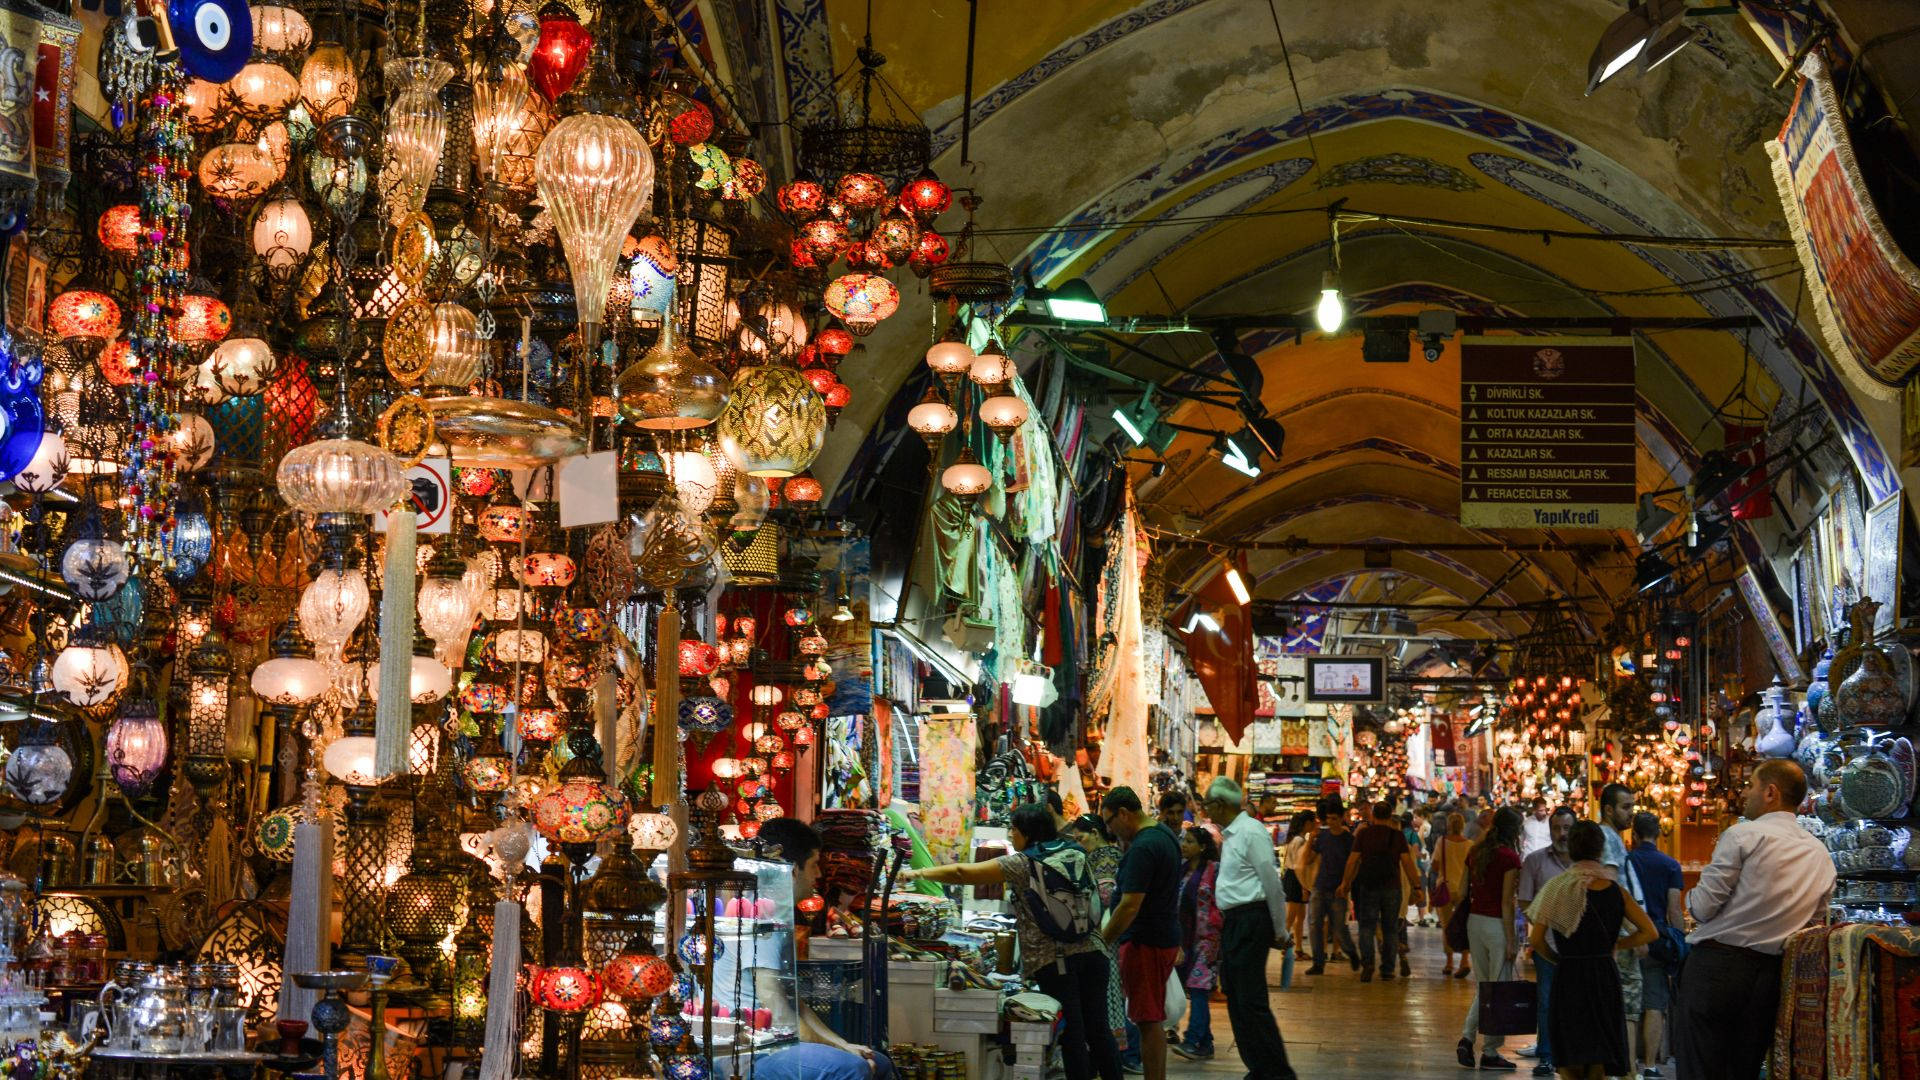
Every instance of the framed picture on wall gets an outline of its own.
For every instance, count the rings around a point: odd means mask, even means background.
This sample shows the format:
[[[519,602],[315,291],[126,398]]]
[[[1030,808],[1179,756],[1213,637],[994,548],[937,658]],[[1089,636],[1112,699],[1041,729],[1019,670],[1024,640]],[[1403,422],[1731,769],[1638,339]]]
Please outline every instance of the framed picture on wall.
[[[1903,530],[1903,492],[1897,492],[1866,511],[1865,518],[1863,595],[1881,603],[1875,614],[1874,631],[1880,634],[1898,627],[1900,618],[1899,572]]]

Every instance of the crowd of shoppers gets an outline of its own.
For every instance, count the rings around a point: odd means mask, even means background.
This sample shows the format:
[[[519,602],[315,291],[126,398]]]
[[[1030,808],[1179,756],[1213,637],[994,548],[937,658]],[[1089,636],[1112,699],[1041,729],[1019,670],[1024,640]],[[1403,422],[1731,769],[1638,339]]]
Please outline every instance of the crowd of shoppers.
[[[1286,822],[1250,812],[1235,781],[1217,777],[1200,798],[1174,791],[1149,806],[1129,787],[1109,789],[1096,812],[1068,822],[1044,802],[1016,808],[1009,833],[1016,853],[984,862],[911,871],[905,879],[1006,886],[1027,977],[1061,1003],[1061,1063],[1069,1080],[1166,1077],[1168,1053],[1203,1062],[1217,1055],[1210,1003],[1220,994],[1248,1080],[1293,1078],[1266,981],[1270,949],[1311,949],[1310,975],[1325,974],[1328,957],[1346,960],[1363,982],[1409,977],[1408,926],[1423,924],[1430,905],[1437,924],[1462,923],[1465,939],[1448,952],[1441,974],[1477,980],[1455,1053],[1461,1067],[1513,1071],[1501,1034],[1480,1030],[1481,1004],[1490,984],[1515,980],[1524,943],[1538,994],[1533,1074],[1580,1080],[1660,1077],[1671,1054],[1680,1080],[1756,1077],[1771,1038],[1785,938],[1823,912],[1835,876],[1825,849],[1793,819],[1807,783],[1796,763],[1775,759],[1757,768],[1743,796],[1744,821],[1722,833],[1711,864],[1689,891],[1676,861],[1659,849],[1660,822],[1621,784],[1602,789],[1595,822],[1537,800],[1505,808],[1467,802],[1403,809],[1390,800],[1350,809],[1335,795]],[[1059,912],[1036,913],[1032,896],[1063,891],[1084,900],[1063,932]],[[1185,1033],[1172,1029],[1167,1010],[1186,997]]]

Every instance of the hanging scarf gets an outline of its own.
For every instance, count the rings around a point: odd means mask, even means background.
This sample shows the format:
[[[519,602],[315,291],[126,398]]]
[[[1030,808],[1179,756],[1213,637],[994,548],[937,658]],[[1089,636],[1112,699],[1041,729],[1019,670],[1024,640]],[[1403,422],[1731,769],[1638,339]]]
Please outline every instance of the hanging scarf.
[[[1545,925],[1565,937],[1573,934],[1584,916],[1591,883],[1596,880],[1611,880],[1612,875],[1604,865],[1591,861],[1584,861],[1575,864],[1548,881],[1537,894],[1525,912],[1528,923]]]

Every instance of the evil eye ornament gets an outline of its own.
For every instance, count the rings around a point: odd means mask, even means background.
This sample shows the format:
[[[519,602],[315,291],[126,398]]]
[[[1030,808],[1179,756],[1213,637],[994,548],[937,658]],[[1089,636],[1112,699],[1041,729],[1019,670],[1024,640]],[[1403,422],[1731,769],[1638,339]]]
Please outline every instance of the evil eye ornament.
[[[253,21],[251,11],[245,0],[168,0],[168,15],[183,65],[190,74],[213,83],[225,83],[238,74],[251,57],[253,41]]]

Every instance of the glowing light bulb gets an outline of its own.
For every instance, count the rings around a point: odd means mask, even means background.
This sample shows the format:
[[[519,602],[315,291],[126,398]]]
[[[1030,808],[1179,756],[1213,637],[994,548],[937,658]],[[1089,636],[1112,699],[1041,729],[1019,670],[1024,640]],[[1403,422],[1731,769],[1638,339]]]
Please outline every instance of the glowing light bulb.
[[[1343,325],[1346,314],[1346,309],[1341,293],[1337,271],[1329,270],[1323,273],[1320,299],[1315,310],[1316,323],[1322,332],[1329,334],[1337,333]]]

